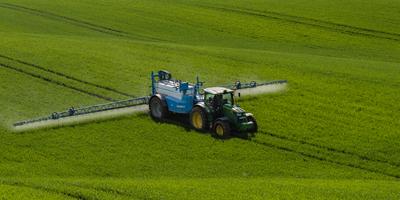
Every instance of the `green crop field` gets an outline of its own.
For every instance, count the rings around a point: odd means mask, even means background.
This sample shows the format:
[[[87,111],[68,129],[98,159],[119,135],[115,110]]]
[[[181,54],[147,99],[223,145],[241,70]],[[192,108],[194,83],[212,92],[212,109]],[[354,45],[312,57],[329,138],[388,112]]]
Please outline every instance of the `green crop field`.
[[[177,0],[0,0],[0,199],[374,199],[400,199],[400,0],[314,0],[251,0],[247,1]],[[165,68],[177,78],[194,82],[197,75],[210,86],[232,83],[237,80],[248,81],[289,80],[288,89],[282,93],[239,98],[239,104],[258,119],[259,131],[251,140],[234,137],[226,140],[219,140],[176,123],[156,123],[145,113],[91,123],[23,132],[13,132],[10,128],[13,122],[64,110],[72,106],[85,106],[146,95],[150,92],[150,72]]]

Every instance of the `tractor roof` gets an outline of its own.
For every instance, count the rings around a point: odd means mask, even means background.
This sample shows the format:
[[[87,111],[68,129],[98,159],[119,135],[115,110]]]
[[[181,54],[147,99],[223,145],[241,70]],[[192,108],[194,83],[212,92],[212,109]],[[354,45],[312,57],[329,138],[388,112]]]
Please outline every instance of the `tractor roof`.
[[[213,94],[218,94],[229,93],[233,92],[233,90],[223,87],[212,87],[208,88],[205,88],[204,91],[205,92]]]

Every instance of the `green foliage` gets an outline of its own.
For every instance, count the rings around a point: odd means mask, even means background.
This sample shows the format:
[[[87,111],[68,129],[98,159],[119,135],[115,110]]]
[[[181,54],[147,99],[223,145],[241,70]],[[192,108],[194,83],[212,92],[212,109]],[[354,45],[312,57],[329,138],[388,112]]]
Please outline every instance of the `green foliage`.
[[[4,188],[12,186],[18,188],[34,189],[35,193],[42,193],[47,194],[47,198],[56,198],[105,199],[397,199],[399,196],[398,192],[399,186],[396,182],[388,181],[377,181],[369,180],[365,181],[353,180],[287,179],[271,178],[273,179],[247,179],[229,178],[209,179],[205,178],[199,179],[138,179],[134,180],[118,179],[56,179],[27,179],[23,181],[9,180],[4,180]],[[26,193],[20,192],[21,199],[24,198]],[[36,196],[27,196],[35,198]]]

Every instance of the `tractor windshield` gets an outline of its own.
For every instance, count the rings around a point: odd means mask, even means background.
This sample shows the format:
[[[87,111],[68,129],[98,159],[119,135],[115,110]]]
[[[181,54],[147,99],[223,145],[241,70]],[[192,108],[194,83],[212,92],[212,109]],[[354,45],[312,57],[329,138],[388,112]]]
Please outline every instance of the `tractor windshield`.
[[[215,94],[206,93],[205,96],[205,103],[210,106],[214,108],[214,109],[218,109],[219,108],[223,105],[228,104],[233,105],[234,101],[233,100],[233,93]]]

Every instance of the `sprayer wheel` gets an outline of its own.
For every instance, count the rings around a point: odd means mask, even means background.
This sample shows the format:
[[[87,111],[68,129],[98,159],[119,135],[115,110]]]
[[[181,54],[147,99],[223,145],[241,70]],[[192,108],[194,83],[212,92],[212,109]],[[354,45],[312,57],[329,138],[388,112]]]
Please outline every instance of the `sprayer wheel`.
[[[150,100],[149,104],[149,108],[151,117],[155,120],[162,120],[166,118],[168,114],[168,109],[165,102],[162,101],[159,97],[155,96],[153,96]]]

